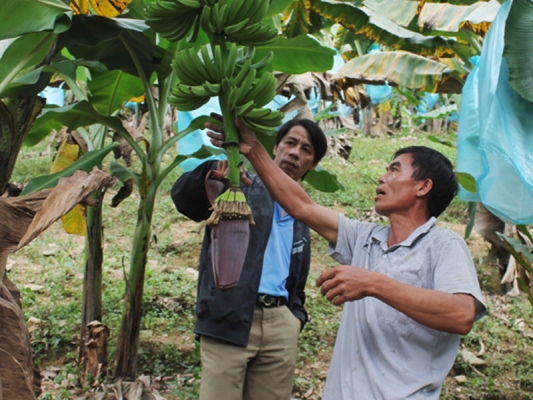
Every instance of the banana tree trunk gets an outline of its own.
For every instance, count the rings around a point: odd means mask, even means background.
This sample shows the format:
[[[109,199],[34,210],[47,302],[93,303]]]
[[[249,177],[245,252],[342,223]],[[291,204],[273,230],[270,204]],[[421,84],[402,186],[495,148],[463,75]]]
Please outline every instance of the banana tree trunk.
[[[40,376],[38,368],[34,365],[28,330],[25,321],[21,308],[18,289],[7,277],[5,273],[7,259],[7,255],[0,257],[0,399],[21,398],[36,399],[40,392]],[[37,116],[44,106],[45,100],[38,96],[22,98],[8,98],[0,101],[0,195],[4,192],[9,182],[24,139]]]
[[[136,372],[139,334],[142,314],[142,303],[145,271],[151,235],[151,223],[155,198],[155,193],[153,193],[140,201],[138,216],[133,242],[132,256],[129,275],[126,281],[126,288],[125,305],[121,327],[117,345],[116,365],[115,378],[136,379]]]
[[[20,149],[25,138],[34,121],[44,106],[46,100],[37,96],[32,97],[18,98],[8,98],[0,102],[0,195],[4,192],[12,174]]]
[[[33,363],[32,352],[28,330],[21,310],[18,290],[5,275],[5,270],[7,255],[0,257],[0,336],[1,340],[0,347],[0,398],[11,399],[19,398],[30,399],[36,399],[41,392],[40,385],[40,373]]]
[[[81,338],[79,358],[82,361],[85,369],[87,363],[86,353],[87,349],[86,346],[89,322],[97,321],[102,322],[102,287],[103,243],[102,212],[102,203],[104,192],[99,190],[92,196],[99,204],[87,208],[86,217],[87,234],[86,239],[86,259],[84,279],[81,333]],[[101,353],[99,353],[99,363],[104,369],[107,365],[107,348]]]

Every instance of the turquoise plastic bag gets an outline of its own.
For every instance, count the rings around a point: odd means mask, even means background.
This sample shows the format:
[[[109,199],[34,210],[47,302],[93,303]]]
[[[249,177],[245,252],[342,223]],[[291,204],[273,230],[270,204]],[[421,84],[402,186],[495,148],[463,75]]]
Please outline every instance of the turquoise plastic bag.
[[[504,41],[504,29],[511,2],[507,1],[501,7],[486,36],[478,66],[471,71],[463,88],[459,120],[458,143],[458,161],[457,170],[472,175],[476,180],[477,194],[473,194],[461,189],[459,195],[461,199],[469,201],[480,201],[494,214],[509,224],[533,224],[533,103],[524,100],[508,83],[508,65],[503,57]]]

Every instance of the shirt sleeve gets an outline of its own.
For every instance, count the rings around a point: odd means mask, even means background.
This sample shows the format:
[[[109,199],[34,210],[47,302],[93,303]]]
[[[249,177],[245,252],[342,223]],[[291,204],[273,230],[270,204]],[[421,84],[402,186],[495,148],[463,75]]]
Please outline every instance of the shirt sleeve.
[[[462,238],[453,234],[449,240],[445,240],[440,247],[440,253],[437,265],[434,274],[434,279],[435,289],[441,291],[448,293],[463,293],[472,295],[475,299],[476,311],[475,321],[486,315],[486,310],[475,268],[470,251]]]
[[[339,214],[339,226],[336,244],[329,244],[328,253],[331,257],[343,265],[352,265],[354,254],[357,250],[357,248],[362,248],[367,241],[367,238],[379,227],[375,224],[363,221],[354,220],[347,218],[344,214]]]

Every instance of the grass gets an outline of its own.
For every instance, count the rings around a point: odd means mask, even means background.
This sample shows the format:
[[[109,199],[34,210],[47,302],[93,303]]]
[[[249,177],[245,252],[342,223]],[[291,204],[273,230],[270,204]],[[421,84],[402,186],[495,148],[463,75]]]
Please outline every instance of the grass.
[[[144,295],[144,310],[139,347],[138,374],[164,378],[164,386],[151,386],[168,399],[197,398],[200,374],[199,349],[193,335],[196,273],[202,237],[202,225],[188,220],[176,212],[169,196],[170,187],[181,172],[177,168],[163,183],[157,199],[153,222],[153,235],[147,268]],[[45,392],[40,398],[49,400],[70,398],[93,389],[82,387],[78,382],[77,350],[81,316],[81,293],[84,265],[84,238],[66,235],[58,222],[40,237],[10,257],[10,278],[21,288],[24,311],[31,334],[35,358],[41,369],[55,367],[58,372],[44,387]],[[498,274],[496,268],[484,261],[489,247],[479,238],[474,235],[467,241],[471,249],[490,314],[476,323],[473,330],[462,339],[461,346],[478,356],[485,364],[473,365],[465,362],[460,354],[444,385],[441,399],[533,399],[533,355],[532,351],[533,309],[524,296],[514,297],[499,297]],[[304,183],[305,188],[317,202],[356,218],[376,218],[371,213],[376,183],[396,149],[412,144],[425,145],[438,149],[455,162],[456,149],[432,141],[423,135],[398,134],[391,138],[375,139],[358,136],[351,138],[352,150],[349,161],[328,157],[321,164],[336,175],[345,188],[337,193],[321,193]],[[293,397],[299,399],[320,399],[340,317],[341,309],[328,303],[315,287],[314,282],[322,270],[332,267],[337,263],[326,255],[327,242],[312,232],[312,264],[307,290],[310,321],[300,337],[299,356]],[[108,207],[111,197],[119,189],[117,184],[105,197],[104,216],[105,247],[104,252],[103,323],[110,327],[109,356],[111,369],[122,315],[122,301],[124,294],[124,275],[129,268],[129,261],[138,197],[136,193],[116,208]],[[39,147],[24,150],[16,165],[13,181],[24,182],[47,171],[52,156]],[[456,198],[440,221],[463,233],[466,220],[466,204]],[[455,141],[450,135],[443,135],[442,139]]]

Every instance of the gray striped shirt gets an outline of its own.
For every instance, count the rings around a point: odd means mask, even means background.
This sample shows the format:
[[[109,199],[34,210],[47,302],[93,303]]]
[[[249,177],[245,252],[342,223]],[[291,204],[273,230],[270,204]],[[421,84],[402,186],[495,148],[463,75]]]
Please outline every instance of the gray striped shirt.
[[[448,333],[425,327],[404,314],[373,297],[368,297],[361,300],[345,303],[324,392],[323,400],[348,400],[439,399],[442,383],[453,365],[459,347],[460,335]],[[341,264],[352,265],[378,272],[409,285],[451,293],[470,293],[476,300],[476,320],[482,317],[486,311],[470,252],[464,240],[455,232],[434,226],[437,221],[433,218],[413,232],[404,242],[389,248],[387,244],[390,227],[348,219],[343,215],[339,215],[338,241],[335,247],[330,246],[329,254]]]

